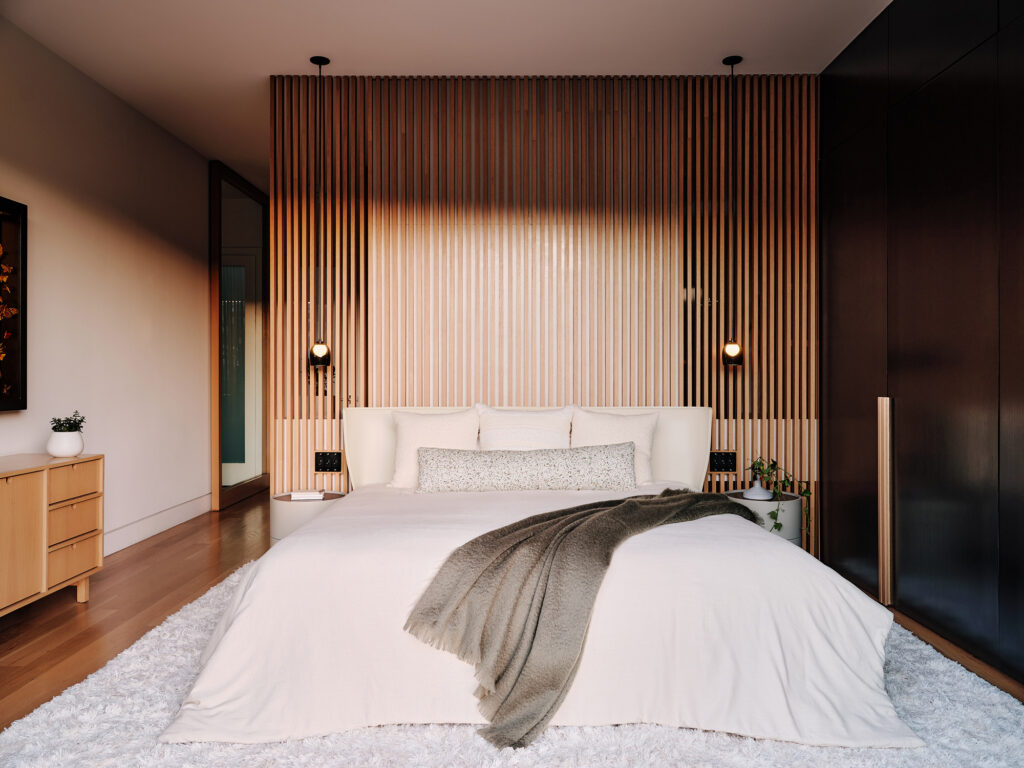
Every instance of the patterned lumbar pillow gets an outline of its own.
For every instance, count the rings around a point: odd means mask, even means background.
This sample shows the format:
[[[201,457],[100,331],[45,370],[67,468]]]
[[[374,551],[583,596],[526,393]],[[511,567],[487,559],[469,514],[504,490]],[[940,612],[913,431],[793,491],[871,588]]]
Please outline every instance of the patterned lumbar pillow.
[[[623,490],[635,488],[634,443],[628,443],[561,449],[481,451],[422,447],[418,449],[418,491],[423,492],[542,490]]]

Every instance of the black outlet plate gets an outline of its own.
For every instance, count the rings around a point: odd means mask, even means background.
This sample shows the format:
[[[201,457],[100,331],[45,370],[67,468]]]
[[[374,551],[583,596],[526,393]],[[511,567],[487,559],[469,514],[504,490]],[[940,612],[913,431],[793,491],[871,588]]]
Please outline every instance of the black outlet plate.
[[[733,473],[737,472],[737,455],[735,451],[714,451],[710,453],[709,469],[709,473]]]
[[[316,451],[314,455],[314,471],[317,473],[338,473],[342,472],[342,452],[338,451]]]

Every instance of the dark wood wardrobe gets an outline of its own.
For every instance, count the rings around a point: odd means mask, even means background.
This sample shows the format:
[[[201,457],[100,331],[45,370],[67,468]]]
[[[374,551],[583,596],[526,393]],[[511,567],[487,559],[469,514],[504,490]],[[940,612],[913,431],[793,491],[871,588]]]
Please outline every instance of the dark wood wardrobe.
[[[873,594],[878,590],[877,467],[877,397],[891,397],[894,546],[894,607],[1015,678],[1024,681],[1024,0],[896,0],[821,74],[820,206],[822,221],[822,557],[830,565]]]

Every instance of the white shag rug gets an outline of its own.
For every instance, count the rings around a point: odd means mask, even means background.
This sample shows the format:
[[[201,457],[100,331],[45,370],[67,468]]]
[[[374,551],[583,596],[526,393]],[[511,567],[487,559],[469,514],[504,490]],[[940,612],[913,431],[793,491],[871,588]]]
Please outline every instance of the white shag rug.
[[[927,744],[926,748],[896,750],[822,748],[650,725],[550,728],[526,750],[497,750],[475,734],[474,726],[391,726],[362,729],[321,738],[260,745],[208,744],[158,744],[156,739],[175,714],[197,673],[200,653],[243,572],[249,564],[160,624],[98,671],[0,733],[0,764],[3,768],[97,766],[233,767],[260,768],[267,766],[374,768],[386,766],[508,768],[585,766],[589,768],[655,767],[792,768],[967,768],[1024,766],[1024,705],[948,659],[900,627],[894,627],[887,642],[886,685],[901,717]]]

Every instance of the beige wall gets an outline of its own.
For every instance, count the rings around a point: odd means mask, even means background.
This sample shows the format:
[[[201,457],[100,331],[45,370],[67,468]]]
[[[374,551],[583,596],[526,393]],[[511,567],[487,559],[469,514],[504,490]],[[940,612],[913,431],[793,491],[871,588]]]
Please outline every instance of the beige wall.
[[[0,454],[43,451],[50,417],[80,410],[88,419],[84,433],[87,452],[106,453],[106,552],[114,551],[209,509],[210,475],[209,416],[209,322],[207,260],[207,167],[204,158],[1,18],[0,45],[4,62],[0,88],[0,195],[28,204],[28,411],[0,413]]]

